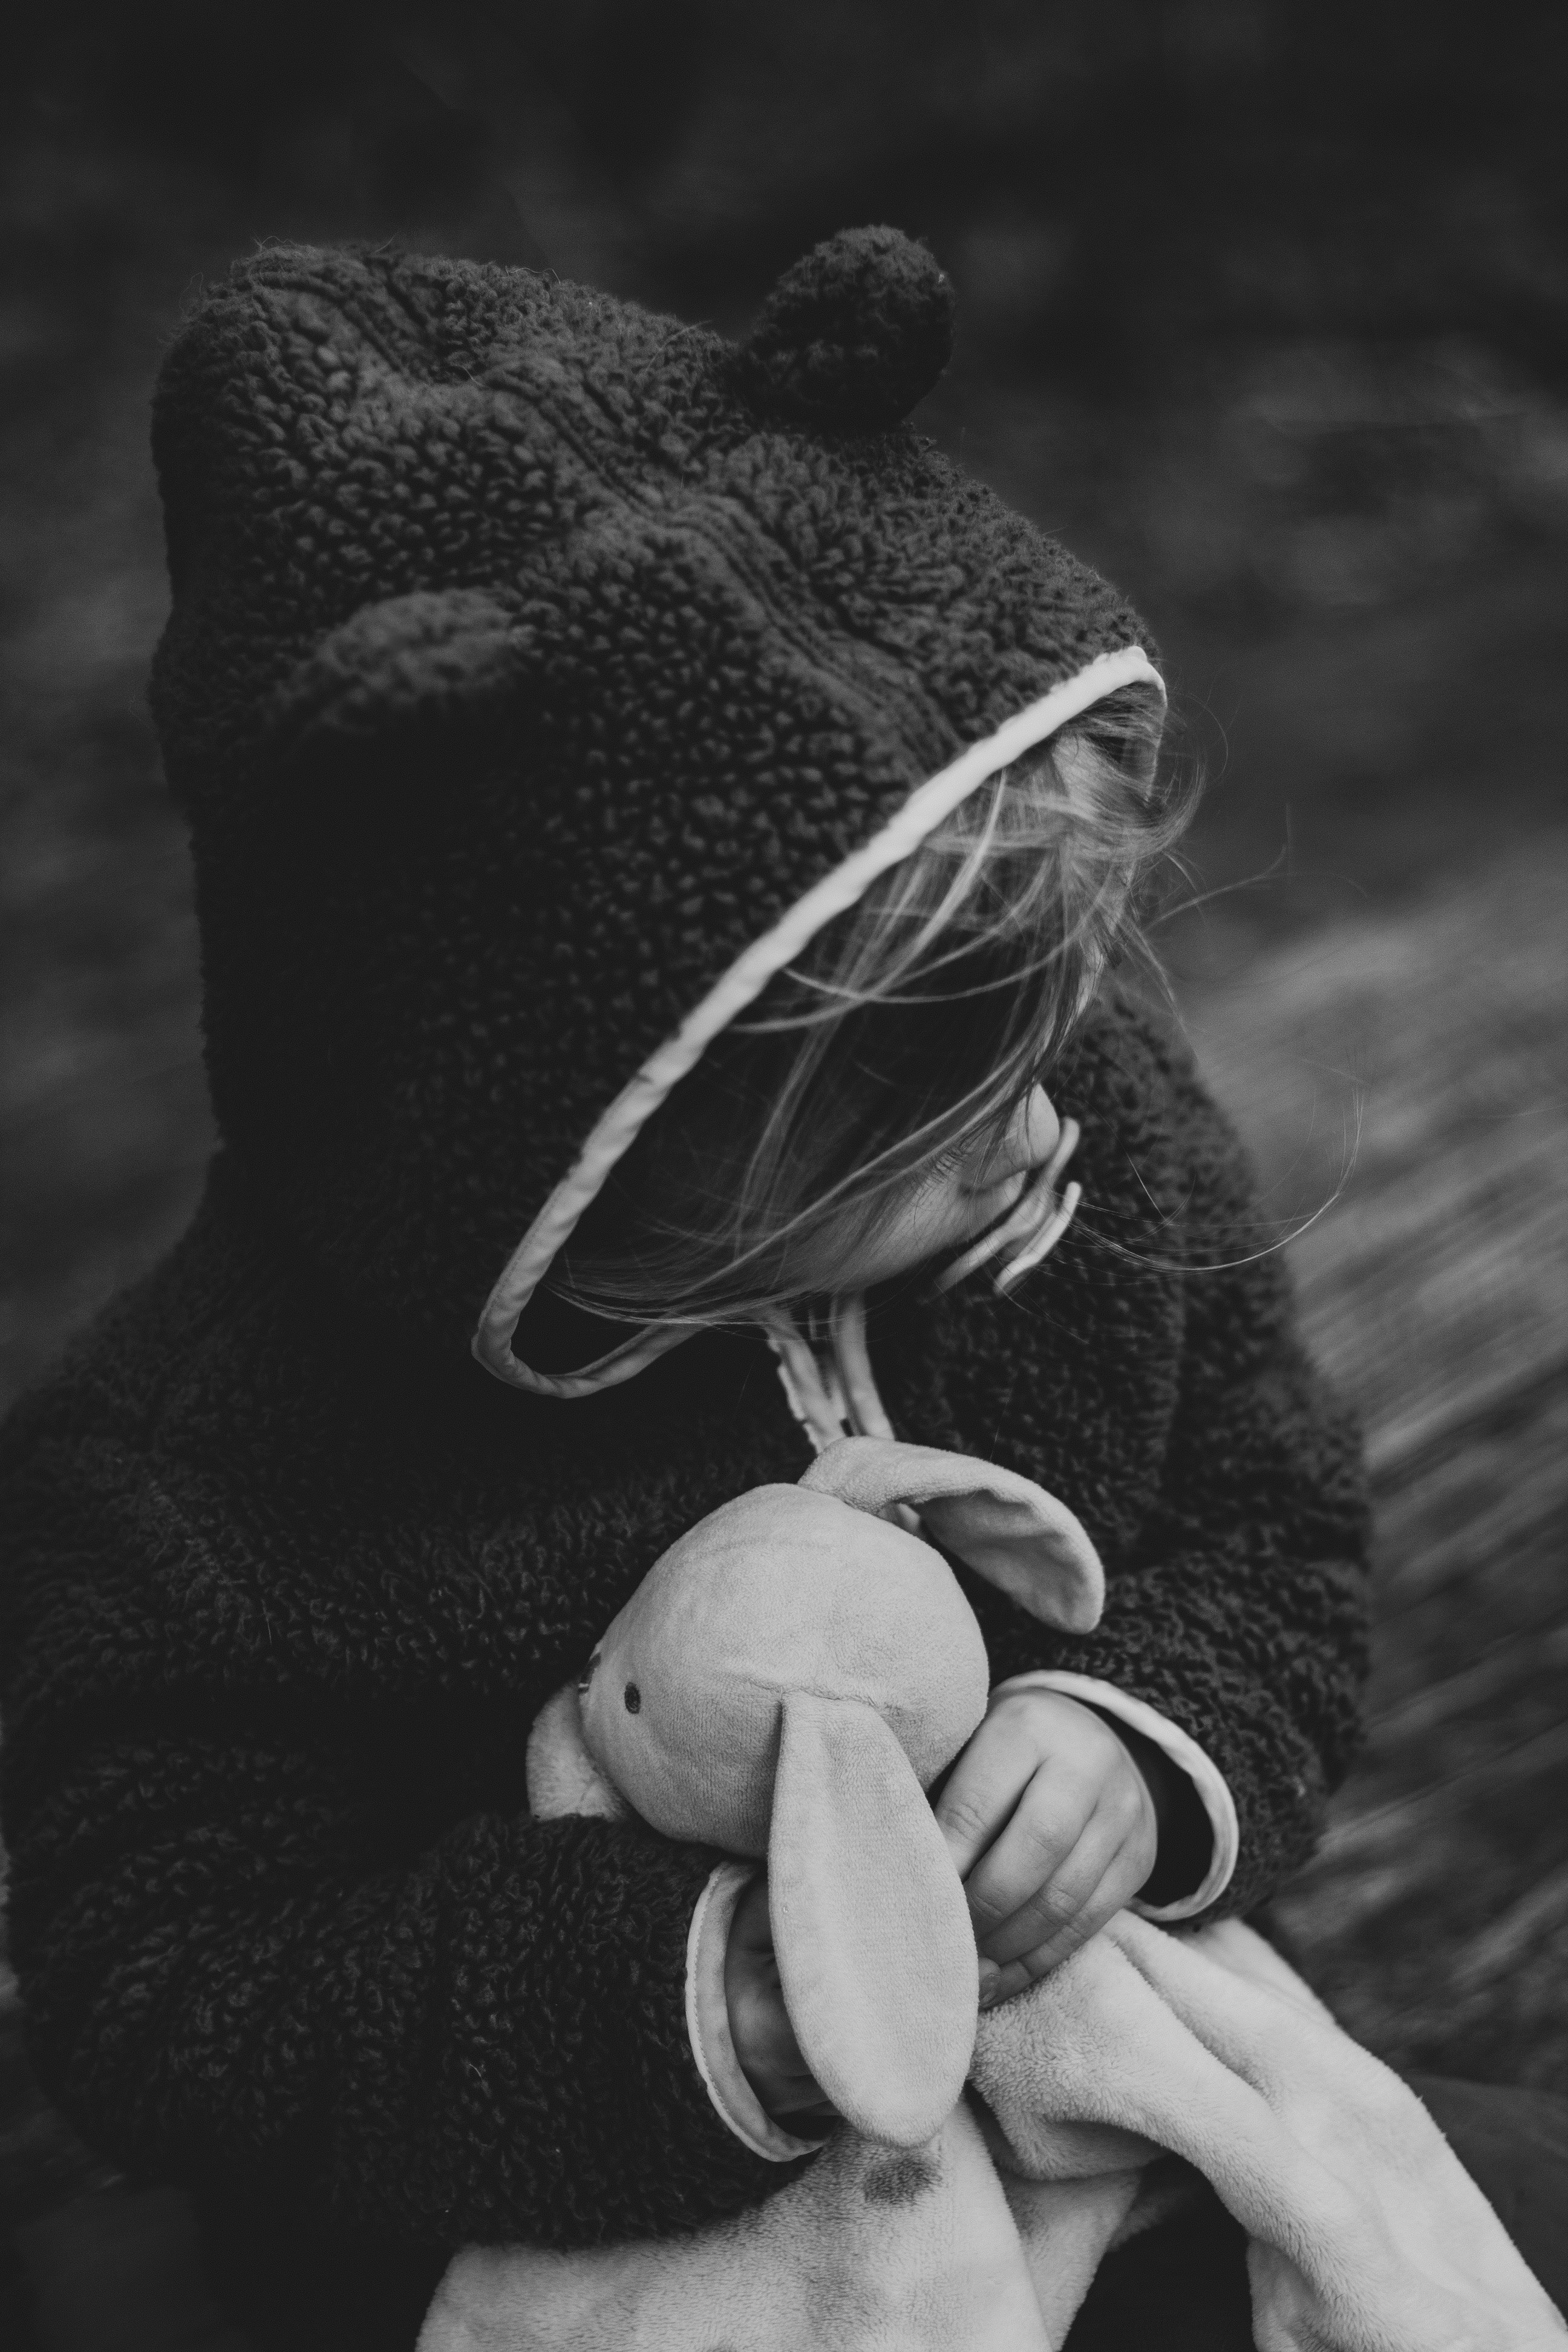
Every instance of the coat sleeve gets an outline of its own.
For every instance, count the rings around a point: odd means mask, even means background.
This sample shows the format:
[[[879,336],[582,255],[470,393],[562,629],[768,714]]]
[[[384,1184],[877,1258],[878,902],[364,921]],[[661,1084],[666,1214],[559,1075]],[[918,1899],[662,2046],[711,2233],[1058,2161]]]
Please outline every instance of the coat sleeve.
[[[1239,1833],[1236,1869],[1211,1912],[1245,1912],[1262,1902],[1311,1851],[1328,1793],[1342,1780],[1360,1738],[1360,1692],[1366,1668],[1365,1560],[1368,1531],[1358,1433],[1319,1381],[1298,1335],[1289,1270],[1259,1218],[1248,1159],[1184,1055],[1163,1040],[1157,1053],[1171,1117],[1176,1213],[1163,1223],[1158,1247],[1179,1269],[1181,1334],[1178,1377],[1155,1498],[1110,1576],[1100,1625],[1087,1638],[1049,1635],[978,1586],[971,1588],[997,1682],[1044,1668],[1094,1679],[1143,1703],[1196,1743],[1229,1789]]]
[[[247,1664],[195,1671],[163,1597],[178,1589],[179,1524],[127,1474],[115,1493],[57,1473],[17,1501],[8,1584],[5,1823],[12,1858],[10,1930],[43,2080],[79,2129],[117,2162],[190,2185],[307,2199],[324,2228],[442,2246],[513,2239],[563,2248],[689,2227],[753,2201],[788,2177],[740,2145],[714,2113],[689,2045],[684,1991],[689,1927],[716,1857],[617,1822],[531,1820],[524,1804],[488,1810],[478,1792],[496,1785],[494,1722],[458,1692],[422,1721],[417,1702],[373,1720],[345,1694]]]

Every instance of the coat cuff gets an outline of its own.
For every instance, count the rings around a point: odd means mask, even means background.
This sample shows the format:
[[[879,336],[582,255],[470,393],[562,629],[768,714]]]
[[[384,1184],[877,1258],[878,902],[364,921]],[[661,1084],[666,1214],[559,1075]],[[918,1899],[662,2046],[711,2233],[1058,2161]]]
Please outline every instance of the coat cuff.
[[[1155,1744],[1193,1782],[1210,1824],[1212,1843],[1209,1865],[1197,1887],[1192,1893],[1156,1906],[1134,1897],[1128,1908],[1157,1923],[1174,1923],[1196,1916],[1219,1897],[1235,1874],[1239,1853],[1239,1829],[1236,1805],[1225,1779],[1205,1750],[1186,1733],[1152,1706],[1109,1683],[1067,1670],[1040,1669],[1013,1676],[994,1689],[993,1697],[1032,1688],[1051,1690],[1079,1700],[1121,1720]]]
[[[730,2132],[757,2156],[781,2164],[816,2152],[824,2138],[805,2139],[789,2133],[766,2114],[742,2071],[731,2035],[724,1972],[728,1939],[738,1904],[758,1873],[756,1864],[726,1861],[712,1872],[696,1905],[689,1932],[686,1979],[686,2016],[691,2052],[713,2107]]]

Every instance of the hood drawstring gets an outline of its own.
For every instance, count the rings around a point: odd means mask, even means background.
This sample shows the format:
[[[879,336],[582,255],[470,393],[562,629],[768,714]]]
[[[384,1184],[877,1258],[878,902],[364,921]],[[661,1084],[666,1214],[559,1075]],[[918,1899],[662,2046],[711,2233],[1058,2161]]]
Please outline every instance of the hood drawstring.
[[[768,1318],[763,1327],[778,1364],[779,1376],[791,1411],[807,1436],[815,1454],[820,1454],[846,1434],[853,1433],[847,1401],[833,1353],[826,1349],[821,1356],[788,1314],[782,1311]]]
[[[831,1301],[825,1345],[781,1309],[763,1323],[790,1408],[816,1454],[850,1433],[892,1440],[895,1433],[877,1388],[868,1347],[865,1294],[859,1291],[838,1294]],[[999,1223],[945,1269],[931,1286],[940,1295],[1010,1248],[1016,1252],[994,1277],[995,1289],[1004,1296],[1054,1249],[1071,1223],[1082,1195],[1079,1182],[1069,1182],[1058,1199],[1055,1183],[1079,1144],[1080,1127],[1071,1118],[1064,1120],[1056,1152]],[[900,1505],[898,1513],[903,1523],[918,1528],[918,1516]]]
[[[875,1385],[866,1338],[866,1313],[864,1293],[839,1294],[832,1302],[826,1346],[819,1350],[785,1313],[771,1318],[764,1328],[776,1358],[785,1395],[816,1454],[847,1434],[893,1439],[894,1433]],[[919,1515],[910,1505],[900,1502],[890,1505],[882,1515],[917,1535],[921,1528]]]

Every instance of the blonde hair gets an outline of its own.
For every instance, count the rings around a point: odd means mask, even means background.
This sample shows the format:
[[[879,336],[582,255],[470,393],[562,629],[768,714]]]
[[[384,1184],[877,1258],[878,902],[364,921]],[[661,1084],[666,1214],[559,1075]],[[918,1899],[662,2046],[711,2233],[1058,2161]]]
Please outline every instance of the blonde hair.
[[[752,1323],[811,1294],[835,1289],[833,1256],[864,1235],[889,1198],[1002,1120],[1054,1063],[1091,1000],[1106,962],[1120,952],[1149,953],[1136,908],[1144,885],[1189,823],[1199,788],[1190,768],[1159,761],[1160,721],[1146,696],[1123,688],[990,780],[765,992],[752,1014],[721,1037],[638,1139],[573,1236],[550,1286],[575,1305],[618,1322]]]

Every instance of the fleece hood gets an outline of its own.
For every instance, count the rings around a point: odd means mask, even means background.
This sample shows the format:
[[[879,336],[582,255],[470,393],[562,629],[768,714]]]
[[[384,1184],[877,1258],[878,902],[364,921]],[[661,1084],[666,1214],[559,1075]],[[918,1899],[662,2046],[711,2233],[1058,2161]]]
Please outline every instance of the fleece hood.
[[[237,268],[186,323],[163,370],[153,425],[174,605],[154,664],[153,705],[172,786],[192,824],[202,931],[207,1067],[230,1154],[353,1317],[374,1311],[455,1348],[486,1318],[494,1370],[534,1281],[639,1123],[767,975],[988,773],[1107,691],[1154,675],[1139,620],[1111,587],[964,476],[903,421],[946,363],[952,297],[933,258],[894,229],[837,236],[784,273],[743,344],[540,273],[387,253],[271,247]]]

